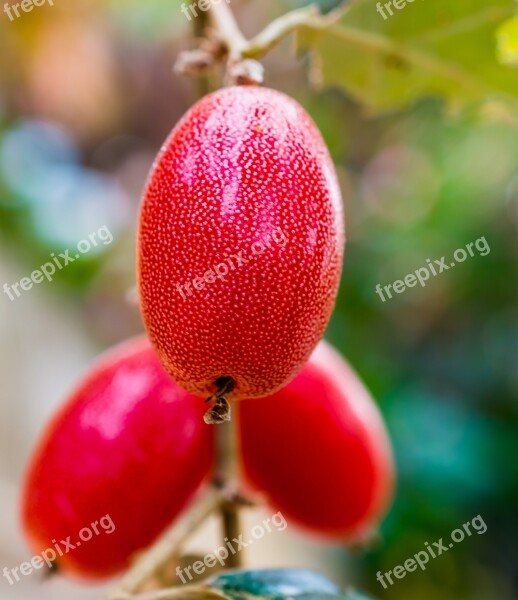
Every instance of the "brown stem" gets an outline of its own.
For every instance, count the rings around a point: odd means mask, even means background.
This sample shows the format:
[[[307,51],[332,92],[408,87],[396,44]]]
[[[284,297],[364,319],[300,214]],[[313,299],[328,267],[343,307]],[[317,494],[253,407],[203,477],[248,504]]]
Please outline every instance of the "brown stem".
[[[201,12],[196,20],[194,18],[193,31],[195,39],[203,39],[208,22],[208,17],[205,12]],[[210,87],[209,77],[206,71],[197,78],[197,88],[196,90],[197,100],[209,93]]]
[[[225,46],[231,59],[239,58],[244,50],[247,46],[248,42],[242,33],[239,27],[232,11],[226,2],[224,1],[212,5],[210,13],[211,19],[219,39]]]
[[[254,60],[248,59],[244,55],[248,47],[249,43],[241,31],[232,11],[228,4],[224,1],[213,5],[210,12],[211,19],[216,37],[226,49],[228,56],[225,78],[225,82],[229,85],[245,85],[262,84],[264,77],[264,70],[261,64]]]
[[[233,539],[237,539],[242,531],[240,512],[240,504],[234,500],[230,500],[230,501],[222,503],[221,509],[223,532],[225,541],[232,541]],[[244,562],[243,549],[240,552],[232,553],[231,552],[226,562],[226,568],[233,569],[241,568]]]
[[[238,467],[237,450],[238,438],[237,425],[238,421],[237,416],[238,406],[235,406],[234,417],[232,421],[219,426],[216,431],[216,472],[215,485],[221,488],[223,497],[220,507],[222,523],[222,529],[224,541],[231,541],[242,533],[242,528],[240,516],[240,510],[247,501],[238,495],[235,483],[238,479]],[[241,552],[235,554],[231,553],[227,559],[226,568],[238,568],[242,566],[244,557]]]

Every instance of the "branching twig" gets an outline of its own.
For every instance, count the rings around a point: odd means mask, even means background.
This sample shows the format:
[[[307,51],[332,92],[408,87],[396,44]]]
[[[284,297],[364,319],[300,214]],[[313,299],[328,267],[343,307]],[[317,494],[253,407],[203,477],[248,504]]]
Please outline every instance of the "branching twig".
[[[261,32],[250,40],[246,39],[239,27],[231,9],[225,1],[212,5],[209,14],[212,27],[210,32],[216,43],[215,47],[224,49],[227,57],[226,82],[230,84],[255,84],[262,83],[264,76],[263,67],[256,59],[261,58],[288,35],[297,30],[303,28],[315,30],[321,30],[335,23],[346,11],[348,7],[341,7],[323,16],[316,4],[292,11],[273,21]],[[185,68],[190,60],[195,60],[196,56],[191,52],[179,57],[180,70],[185,73],[195,73],[196,69]],[[221,52],[219,56],[214,56],[212,61],[208,61],[213,64],[222,58]]]
[[[224,45],[231,59],[242,57],[242,53],[248,47],[248,42],[242,33],[232,11],[226,2],[220,2],[217,4],[213,4],[209,13],[215,32],[216,36]]]
[[[317,5],[314,4],[307,7],[292,11],[273,21],[261,32],[249,41],[243,52],[243,56],[251,58],[259,58],[263,56],[279,43],[283,39],[288,35],[302,28],[316,30],[320,30],[328,27],[336,22],[345,12],[345,8],[340,8],[326,15],[322,15]]]

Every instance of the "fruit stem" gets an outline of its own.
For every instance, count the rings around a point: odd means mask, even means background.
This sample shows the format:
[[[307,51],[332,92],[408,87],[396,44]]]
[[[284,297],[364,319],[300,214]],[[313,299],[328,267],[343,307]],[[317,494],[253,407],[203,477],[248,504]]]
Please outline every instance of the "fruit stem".
[[[248,46],[248,41],[242,33],[231,9],[226,2],[221,2],[217,4],[215,3],[211,6],[210,15],[211,19],[218,38],[225,46],[228,52],[230,59],[237,59],[242,57],[242,54]]]
[[[222,377],[214,382],[216,389],[215,393],[205,400],[205,402],[209,402],[214,399],[214,403],[211,409],[205,414],[204,419],[205,423],[210,424],[220,424],[231,420],[231,409],[228,399],[235,386],[235,381],[230,377]]]
[[[242,532],[240,510],[240,505],[238,501],[233,499],[222,503],[220,508],[221,512],[223,528],[223,534],[224,540],[231,540],[238,539]],[[237,569],[242,567],[244,562],[243,551],[242,549],[240,552],[232,553],[231,552],[226,562],[226,567],[230,569]]]
[[[238,448],[237,415],[235,414],[234,419],[219,426],[216,430],[216,458],[214,486],[221,491],[222,499],[219,507],[222,523],[222,530],[224,541],[231,540],[238,537],[242,532],[240,514],[240,510],[243,506],[251,504],[248,500],[240,495],[237,489],[238,473]],[[231,553],[226,562],[226,568],[238,568],[242,566],[243,558],[242,551],[235,554]],[[240,409],[236,405],[235,413]]]
[[[195,39],[202,39],[208,22],[208,18],[206,12],[201,12],[196,20],[194,18],[193,25],[193,32]],[[198,77],[197,82],[197,88],[196,93],[198,100],[204,96],[209,93],[210,89],[209,77],[207,73],[202,73],[200,77]]]

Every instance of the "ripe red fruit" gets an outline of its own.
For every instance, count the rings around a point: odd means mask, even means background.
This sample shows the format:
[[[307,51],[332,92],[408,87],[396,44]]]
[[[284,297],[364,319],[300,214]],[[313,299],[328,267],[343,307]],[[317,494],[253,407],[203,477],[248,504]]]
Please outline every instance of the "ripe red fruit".
[[[184,116],[165,143],[150,174],[143,199],[138,240],[138,276],[142,311],[147,331],[168,371],[183,388],[203,397],[223,388],[235,399],[265,396],[280,388],[300,370],[324,332],[333,308],[339,282],[344,242],[342,201],[332,161],[315,124],[298,103],[274,89],[243,86],[223,89],[202,99]]]
[[[345,361],[327,344],[321,343],[299,375],[287,386],[268,398],[240,402],[239,421],[243,474],[250,486],[263,493],[272,507],[281,511],[287,520],[326,538],[358,539],[375,527],[387,508],[392,494],[394,470],[390,443],[378,409],[358,377]]]
[[[149,545],[157,536],[184,508],[211,470],[214,448],[213,431],[203,423],[203,409],[199,400],[178,387],[163,369],[146,338],[138,338],[125,343],[103,356],[71,396],[68,402],[48,426],[32,458],[24,486],[22,506],[22,519],[25,532],[35,554],[54,548],[56,541],[65,555],[57,558],[57,566],[65,572],[88,578],[100,578],[111,575],[125,568],[136,551]],[[62,543],[67,537],[74,546],[79,541],[81,545],[73,549]],[[92,540],[81,541],[92,533]],[[90,525],[95,522],[98,535]],[[108,514],[110,518],[100,522]]]

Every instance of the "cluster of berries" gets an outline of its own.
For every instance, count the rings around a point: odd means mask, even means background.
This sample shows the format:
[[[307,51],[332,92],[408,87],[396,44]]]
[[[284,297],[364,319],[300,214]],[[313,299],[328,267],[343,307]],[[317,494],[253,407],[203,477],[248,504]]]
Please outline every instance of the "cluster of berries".
[[[57,559],[60,569],[80,576],[105,577],[126,569],[135,553],[150,545],[170,522],[174,522],[214,474],[215,429],[211,424],[229,419],[229,401],[240,401],[237,422],[241,490],[246,494],[260,494],[273,509],[281,512],[289,522],[327,539],[356,540],[375,528],[390,501],[394,476],[390,443],[377,407],[358,378],[341,356],[321,339],[332,312],[339,284],[344,244],[342,201],[331,158],[313,121],[295,101],[273,90],[234,86],[209,95],[191,109],[173,131],[156,159],[144,194],[138,241],[138,280],[142,313],[148,336],[127,341],[104,355],[81,383],[47,429],[31,461],[24,488],[23,521],[31,545],[39,552],[60,537],[78,531],[100,514],[110,514],[117,530]],[[285,233],[287,244],[270,244],[259,256],[184,302],[177,292],[178,283],[192,280],[230,254],[247,252],[256,242],[279,230]],[[203,419],[206,397],[214,403]]]

